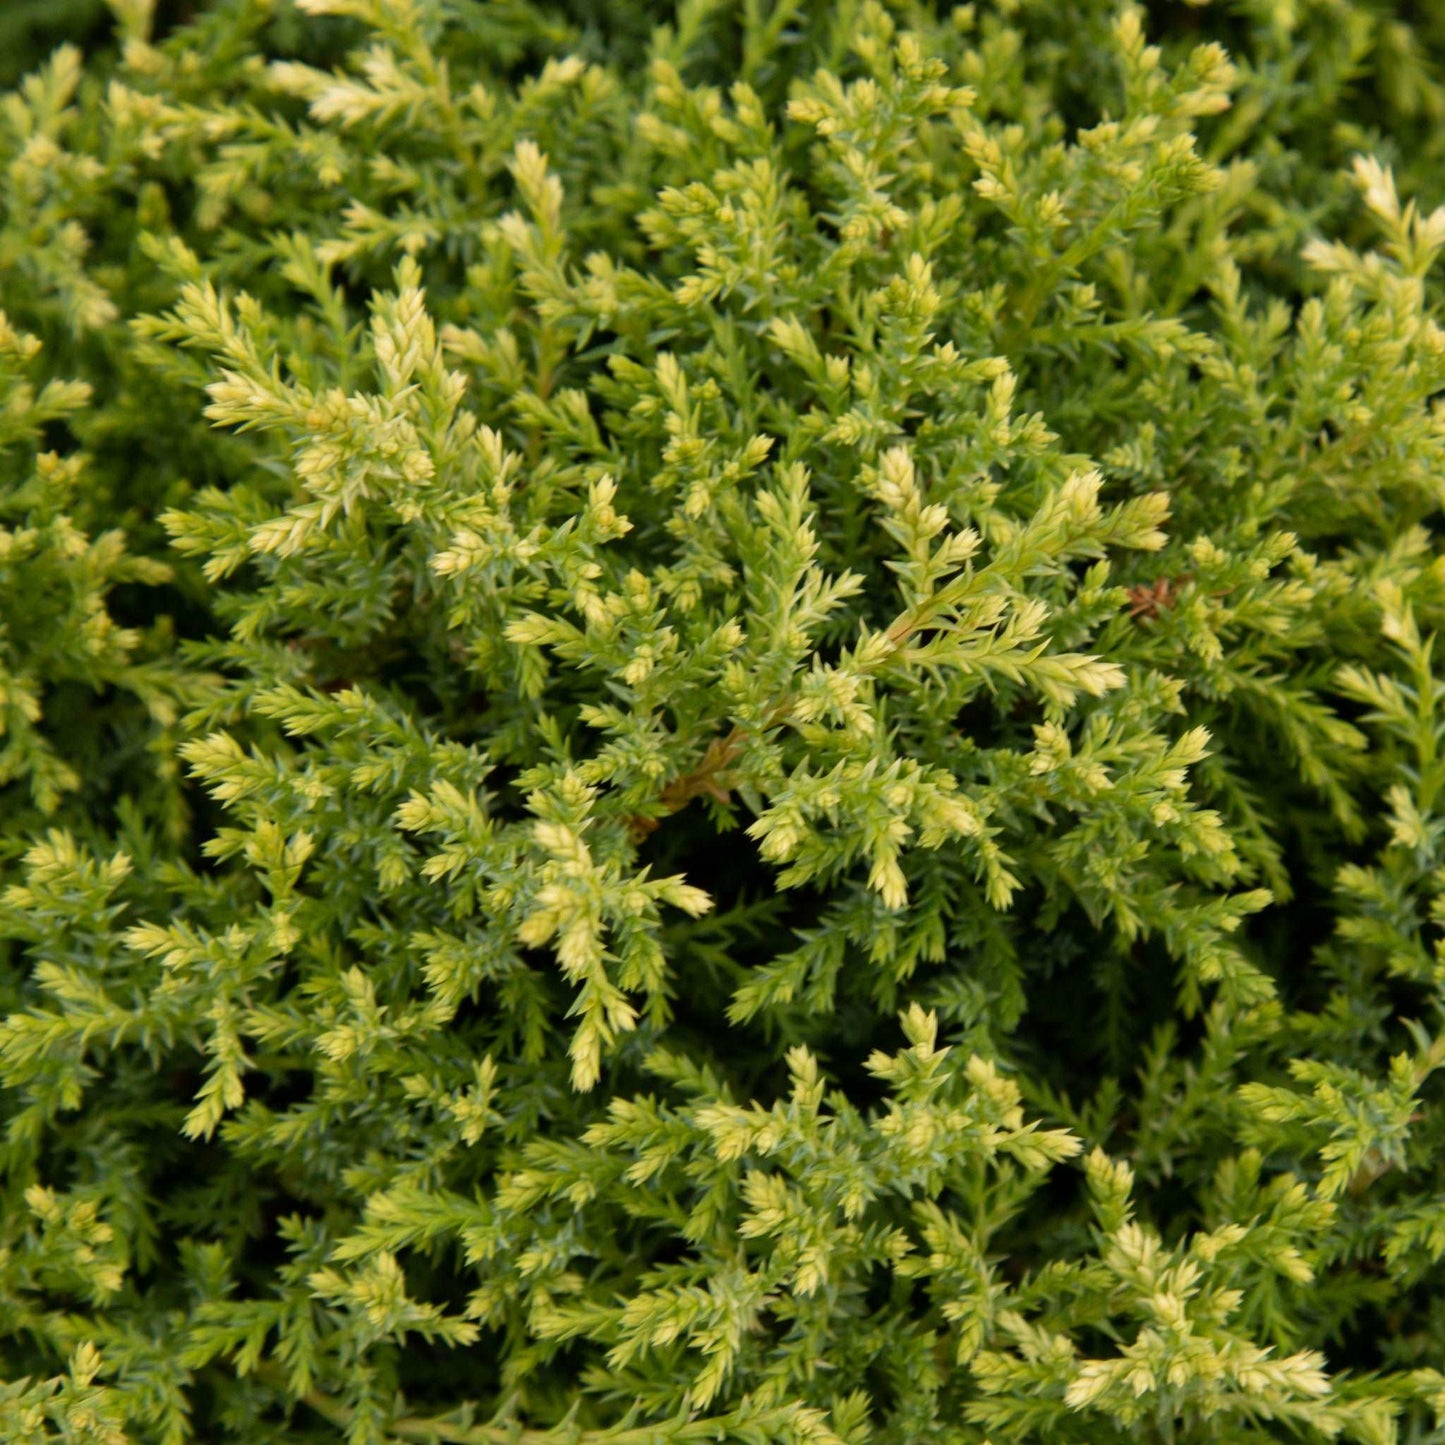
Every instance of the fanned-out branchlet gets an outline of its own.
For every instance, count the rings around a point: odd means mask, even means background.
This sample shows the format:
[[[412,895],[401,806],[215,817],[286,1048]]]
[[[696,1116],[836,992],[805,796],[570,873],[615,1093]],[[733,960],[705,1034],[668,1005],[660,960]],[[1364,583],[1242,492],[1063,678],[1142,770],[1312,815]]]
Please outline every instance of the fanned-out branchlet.
[[[1285,1440],[1414,1445],[1445,1438],[1445,687],[1434,637],[1445,618],[1445,333],[1436,258],[1445,245],[1445,21],[1376,0],[1137,7],[1107,0],[576,3],[572,0],[224,0],[67,4],[0,14],[5,60],[26,73],[0,102],[0,1441],[554,1445],[1232,1445]]]

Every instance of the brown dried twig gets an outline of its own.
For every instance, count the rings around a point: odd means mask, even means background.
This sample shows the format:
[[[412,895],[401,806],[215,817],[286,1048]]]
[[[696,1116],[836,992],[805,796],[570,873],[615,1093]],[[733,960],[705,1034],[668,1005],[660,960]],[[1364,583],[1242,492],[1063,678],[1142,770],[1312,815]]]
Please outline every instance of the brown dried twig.
[[[1161,611],[1172,607],[1177,600],[1179,590],[1194,580],[1192,573],[1186,573],[1177,578],[1160,577],[1152,586],[1138,584],[1126,590],[1131,604],[1129,616],[1133,619],[1157,617]]]
[[[658,797],[663,816],[669,816],[683,809],[696,798],[707,796],[724,805],[731,801],[731,782],[727,771],[739,757],[748,736],[748,731],[736,723],[726,735],[712,740],[698,764],[688,772],[672,779],[663,787]],[[660,827],[661,817],[634,815],[628,819],[628,828],[634,842],[639,842]],[[791,704],[784,703],[775,708],[764,724],[765,728],[775,726],[786,718]]]

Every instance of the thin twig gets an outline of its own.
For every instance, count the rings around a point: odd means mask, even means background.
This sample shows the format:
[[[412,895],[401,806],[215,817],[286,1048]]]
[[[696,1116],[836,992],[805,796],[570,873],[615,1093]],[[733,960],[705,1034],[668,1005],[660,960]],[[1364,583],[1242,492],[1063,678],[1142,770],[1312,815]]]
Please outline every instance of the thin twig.
[[[738,758],[748,737],[748,730],[736,723],[725,736],[712,739],[698,764],[688,772],[670,780],[657,796],[664,816],[669,816],[681,810],[696,797],[709,796],[725,806],[731,799],[731,782],[727,771]],[[659,818],[634,815],[628,822],[635,841],[639,841],[659,827]],[[784,702],[774,706],[763,725],[764,731],[785,721],[791,709],[791,703]]]
[[[404,1417],[389,1424],[388,1434],[397,1441],[417,1442],[421,1445],[689,1445],[693,1442],[726,1440],[733,1422],[726,1417],[668,1421],[640,1426],[586,1430],[564,1427],[547,1430],[498,1425],[463,1425],[436,1418]],[[347,1429],[355,1415],[354,1409],[314,1388],[298,1397],[305,1405],[341,1429]],[[751,1429],[786,1425],[794,1417],[791,1408],[783,1407],[747,1421]],[[256,1373],[275,1387],[285,1390],[284,1373],[274,1365],[262,1365]]]

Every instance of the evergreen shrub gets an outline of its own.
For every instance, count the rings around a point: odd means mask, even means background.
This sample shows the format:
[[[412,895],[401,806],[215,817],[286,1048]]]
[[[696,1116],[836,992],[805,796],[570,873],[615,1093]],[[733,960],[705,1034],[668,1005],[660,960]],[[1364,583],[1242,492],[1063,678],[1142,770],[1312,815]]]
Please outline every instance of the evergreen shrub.
[[[1070,1445],[1445,1441],[1445,672],[1434,640],[1445,619],[1444,8],[1373,0],[988,0],[955,8],[885,0],[9,0],[0,17],[8,90],[0,101],[0,1417],[4,1442],[443,1442],[447,1445]]]

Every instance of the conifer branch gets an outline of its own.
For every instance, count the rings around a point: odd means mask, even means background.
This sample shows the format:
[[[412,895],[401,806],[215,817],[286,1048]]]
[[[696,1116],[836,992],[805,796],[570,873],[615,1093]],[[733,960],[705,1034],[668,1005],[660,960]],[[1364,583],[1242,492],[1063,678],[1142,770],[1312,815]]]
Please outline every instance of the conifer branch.
[[[733,1416],[668,1421],[651,1425],[582,1430],[570,1425],[541,1431],[512,1425],[462,1425],[437,1417],[401,1417],[390,1422],[386,1431],[393,1440],[415,1442],[419,1445],[683,1445],[695,1441],[711,1442],[727,1439],[730,1431],[745,1425],[748,1430],[762,1432],[759,1438],[780,1438],[776,1433],[799,1425],[800,1411],[794,1406],[749,1413],[743,1420]],[[301,1402],[340,1428],[347,1429],[355,1417],[355,1410],[313,1388],[301,1395]],[[264,1366],[260,1373],[280,1385],[281,1373]]]
[[[1437,1300],[1445,1297],[1445,559],[1445,210],[1420,206],[1445,163],[1440,8],[1356,0],[1145,7],[1111,0],[969,6],[783,0],[618,2],[293,1],[13,0],[0,5],[0,126],[0,998],[0,1440],[225,1442],[278,1430],[386,1445],[846,1445],[875,1441],[1426,1441],[1445,1432]],[[745,805],[746,888],[719,855]]]

